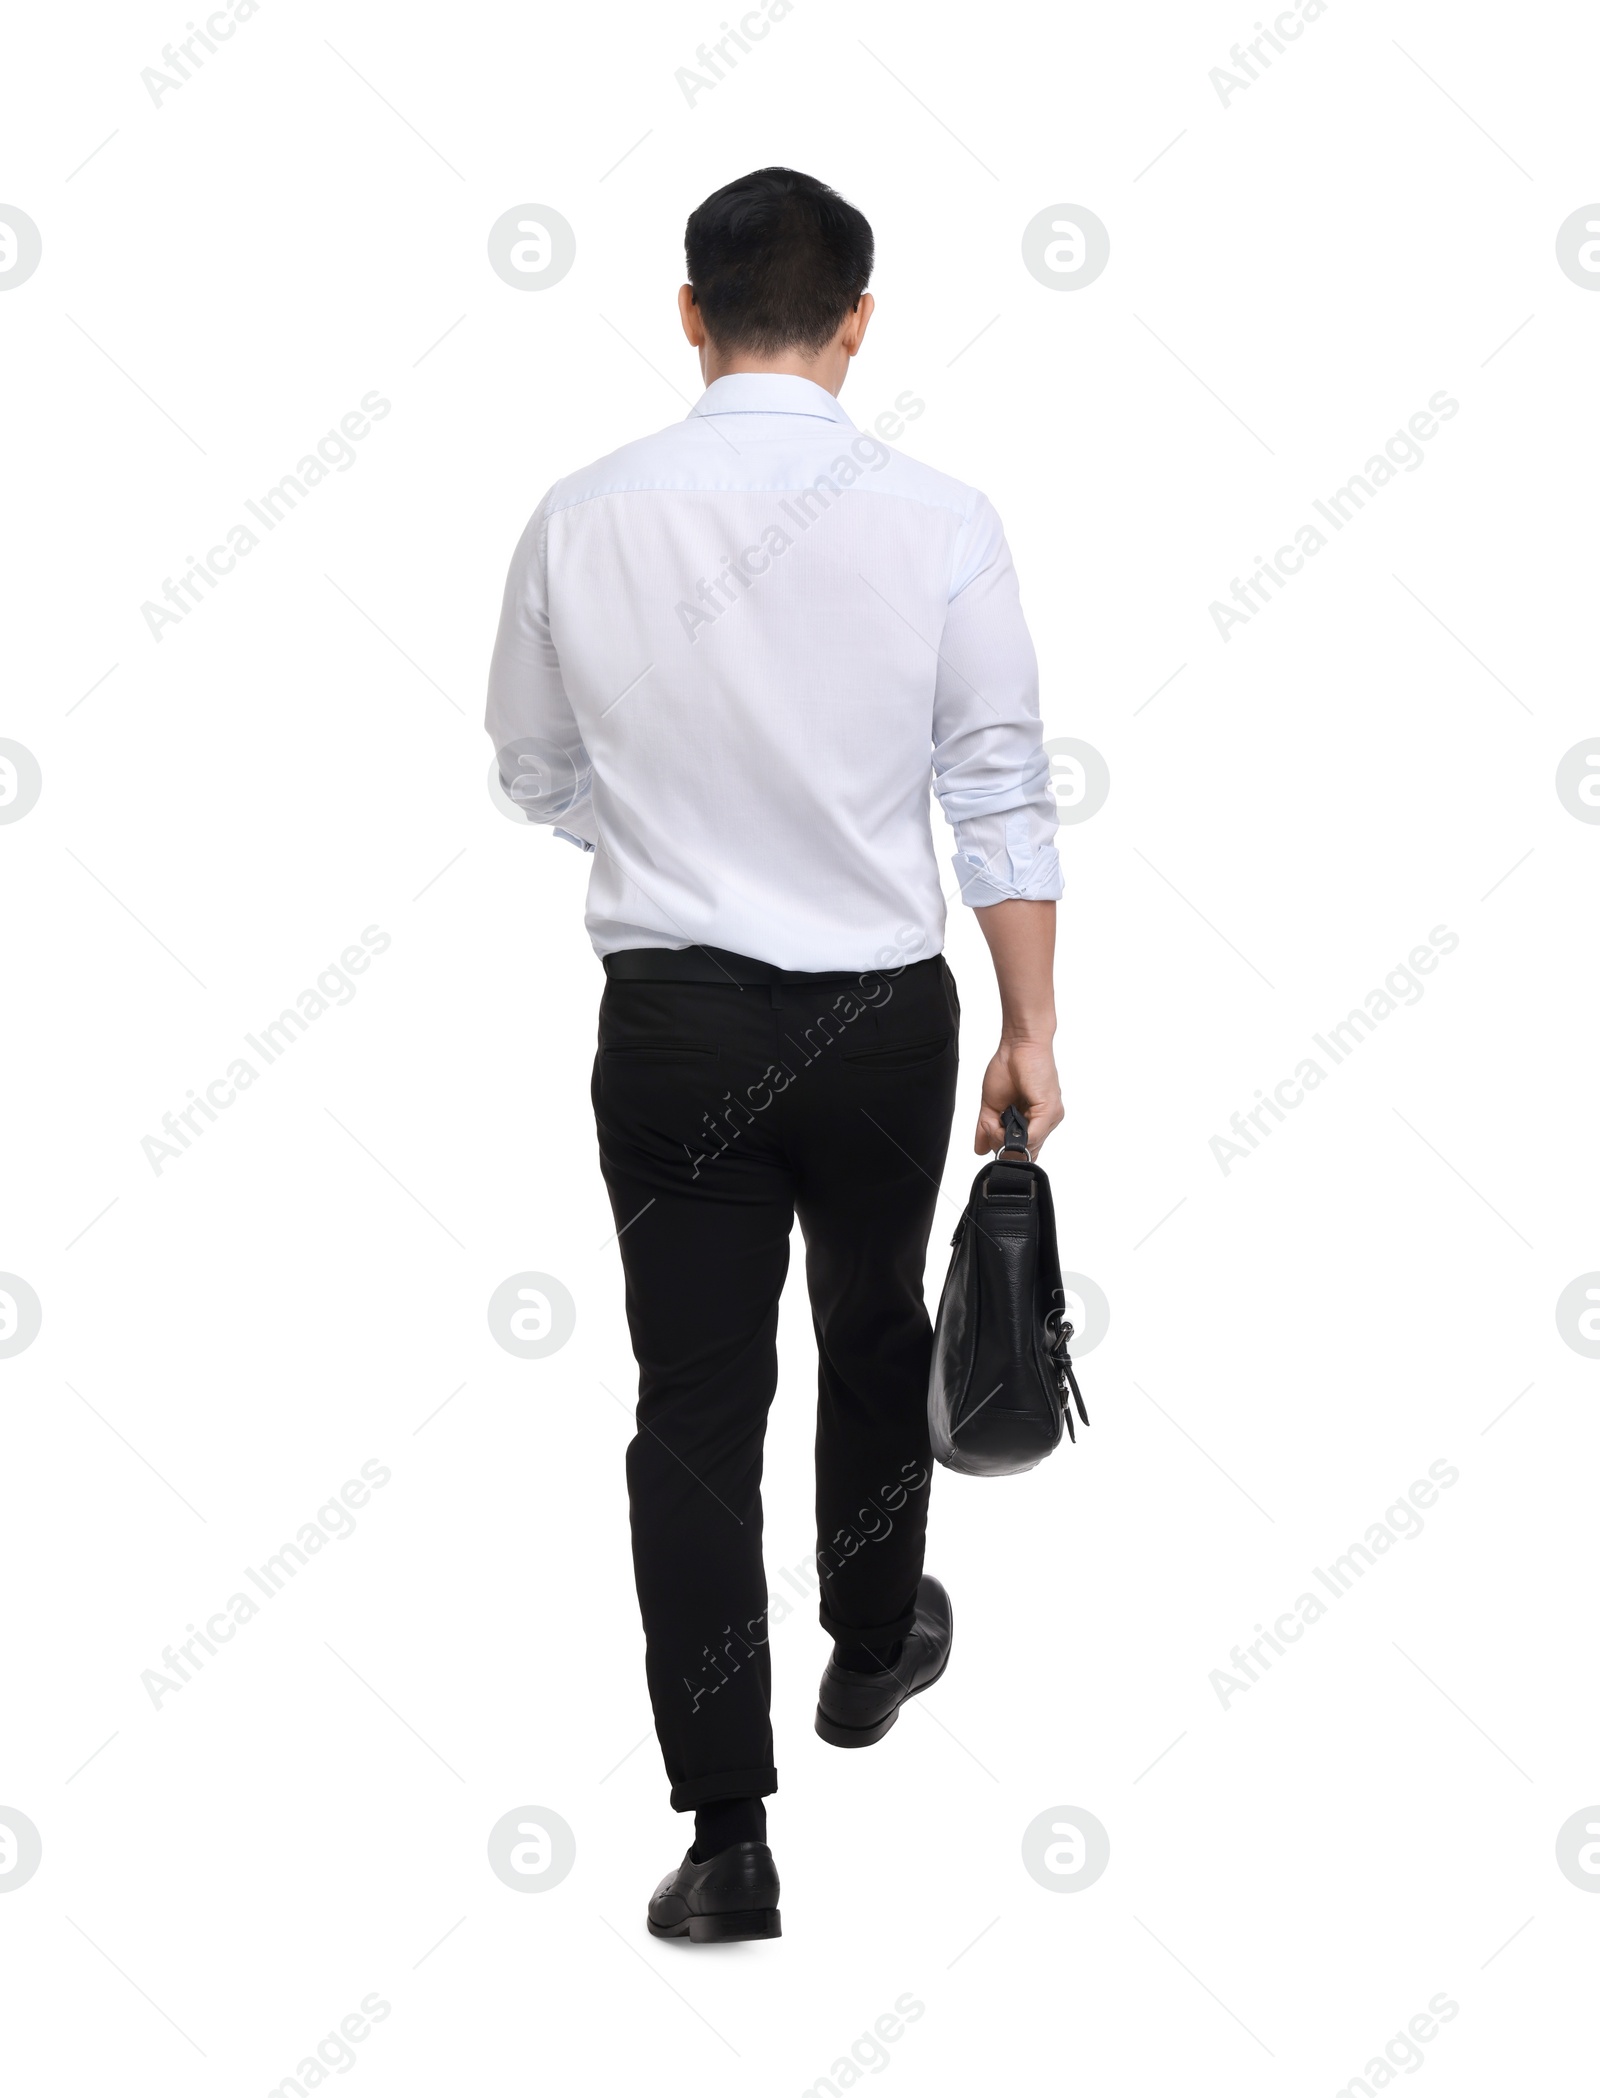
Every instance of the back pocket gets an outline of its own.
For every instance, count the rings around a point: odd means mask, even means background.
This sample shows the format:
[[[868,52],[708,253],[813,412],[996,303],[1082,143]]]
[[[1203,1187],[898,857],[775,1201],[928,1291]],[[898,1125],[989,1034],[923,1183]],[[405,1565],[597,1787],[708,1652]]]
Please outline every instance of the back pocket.
[[[713,1059],[716,1055],[715,1048],[680,1044],[624,1044],[604,1046],[602,1054],[605,1059],[633,1064],[690,1063]]]
[[[849,1065],[872,1070],[895,1071],[908,1069],[937,1060],[948,1049],[950,1037],[946,1036],[917,1043],[892,1045],[846,1053],[845,1060]]]

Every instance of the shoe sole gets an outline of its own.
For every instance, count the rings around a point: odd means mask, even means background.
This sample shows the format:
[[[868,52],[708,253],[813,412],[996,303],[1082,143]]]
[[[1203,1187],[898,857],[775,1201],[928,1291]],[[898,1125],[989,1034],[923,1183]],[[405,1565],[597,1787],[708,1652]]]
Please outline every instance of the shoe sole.
[[[819,1703],[815,1717],[815,1731],[826,1743],[843,1748],[858,1748],[873,1745],[880,1741],[895,1724],[903,1707],[912,1698],[936,1686],[949,1666],[950,1650],[945,1659],[934,1676],[907,1693],[883,1720],[868,1728],[856,1729],[843,1726],[829,1717]]]
[[[704,1915],[691,1915],[674,1925],[660,1925],[647,1917],[648,1929],[653,1936],[666,1938],[686,1938],[692,1943],[721,1943],[778,1938],[782,1936],[780,1910],[775,1908]]]

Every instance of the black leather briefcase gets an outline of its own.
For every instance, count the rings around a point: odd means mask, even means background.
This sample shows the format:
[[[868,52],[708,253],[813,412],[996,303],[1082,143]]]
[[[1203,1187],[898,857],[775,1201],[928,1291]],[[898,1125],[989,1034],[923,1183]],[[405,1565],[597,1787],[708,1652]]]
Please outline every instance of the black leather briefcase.
[[[993,1162],[979,1172],[952,1241],[954,1249],[936,1320],[928,1400],[930,1435],[935,1459],[956,1472],[988,1476],[1029,1470],[1058,1446],[1064,1431],[1074,1442],[1073,1405],[1085,1426],[1089,1423],[1067,1348],[1074,1329],[1066,1315],[1048,1176],[1028,1156],[1025,1122],[1013,1107],[1002,1116],[1006,1143]]]

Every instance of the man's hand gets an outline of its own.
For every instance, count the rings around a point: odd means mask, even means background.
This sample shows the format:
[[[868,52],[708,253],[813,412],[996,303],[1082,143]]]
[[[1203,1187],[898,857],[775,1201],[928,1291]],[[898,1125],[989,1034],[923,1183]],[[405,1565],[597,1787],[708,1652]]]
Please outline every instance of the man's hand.
[[[985,1073],[974,1150],[981,1153],[999,1148],[1003,1140],[1001,1111],[1010,1104],[1028,1120],[1030,1149],[1035,1153],[1064,1116],[1052,1045],[1056,1024],[1053,990],[1053,961],[1056,909],[1054,902],[1014,899],[977,909],[975,913],[992,955],[1001,1003],[1001,1042]]]
[[[975,1153],[995,1151],[1004,1141],[1000,1114],[1007,1105],[1015,1106],[1028,1123],[1028,1145],[1035,1156],[1048,1135],[1063,1121],[1064,1113],[1053,1052],[1050,1043],[1003,1040],[987,1067],[982,1086],[982,1104],[974,1141]]]

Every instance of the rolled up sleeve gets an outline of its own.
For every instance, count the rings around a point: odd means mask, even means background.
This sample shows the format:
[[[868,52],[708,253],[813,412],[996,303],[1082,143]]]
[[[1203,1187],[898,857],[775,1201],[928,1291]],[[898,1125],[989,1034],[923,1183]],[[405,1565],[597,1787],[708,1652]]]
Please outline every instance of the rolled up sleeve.
[[[550,499],[548,494],[530,520],[511,559],[489,678],[486,726],[495,750],[502,786],[529,821],[554,826],[557,835],[591,852],[597,843],[591,802],[591,764],[565,688],[550,628],[547,581],[547,539]]]
[[[1021,608],[1017,579],[999,517],[981,495],[957,536],[935,688],[933,785],[958,847],[952,859],[964,904],[977,909],[1011,899],[1055,900],[1063,890],[1054,841],[1059,815],[1042,740],[1037,661]]]

